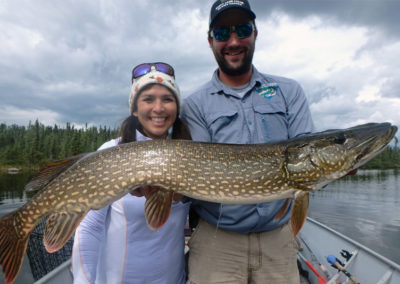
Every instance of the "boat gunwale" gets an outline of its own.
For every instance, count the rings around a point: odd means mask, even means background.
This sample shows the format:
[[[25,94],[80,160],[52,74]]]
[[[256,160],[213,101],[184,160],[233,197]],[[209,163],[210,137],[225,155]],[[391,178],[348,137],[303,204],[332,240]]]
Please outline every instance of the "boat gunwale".
[[[362,244],[331,228],[324,224],[319,222],[314,219],[307,217],[307,220],[325,230],[341,238],[357,247],[361,250],[366,252],[374,257],[378,259],[392,268],[400,272],[400,265],[393,261],[389,259],[369,248]]]
[[[327,231],[333,234],[343,240],[353,245],[363,251],[371,255],[373,258],[378,259],[383,262],[383,264],[387,265],[388,273],[392,268],[393,272],[400,273],[400,265],[383,256],[369,248],[346,236],[341,233],[314,219],[307,217],[307,221],[308,221],[319,228]],[[66,268],[72,275],[71,268],[71,259],[68,259],[63,263],[35,282],[33,284],[39,284],[50,283],[54,276],[57,276],[58,273],[63,272]],[[326,283],[331,283],[330,281]],[[332,279],[327,280],[331,281]]]

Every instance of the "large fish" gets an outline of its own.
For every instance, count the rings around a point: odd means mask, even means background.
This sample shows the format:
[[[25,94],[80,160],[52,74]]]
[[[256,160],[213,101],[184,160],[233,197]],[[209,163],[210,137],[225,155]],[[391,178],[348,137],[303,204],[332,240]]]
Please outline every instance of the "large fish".
[[[169,215],[174,192],[194,198],[213,202],[233,204],[251,204],[295,197],[291,218],[291,224],[295,235],[303,224],[307,215],[308,203],[308,193],[318,189],[362,165],[382,151],[395,135],[397,128],[388,123],[375,124],[371,123],[343,130],[330,130],[276,143],[249,145],[218,144],[176,140],[156,140],[123,144],[109,149],[71,158],[48,165],[28,184],[27,188],[41,190],[21,208],[0,219],[0,260],[7,283],[12,283],[18,274],[26,248],[29,234],[41,218],[50,215],[47,221],[44,236],[44,244],[48,252],[57,251],[68,241],[83,217],[92,209],[99,209],[120,198],[134,189],[148,185],[156,185],[162,188],[147,196],[145,211],[147,222],[150,227],[157,229],[165,223]],[[284,206],[276,218],[282,217],[288,206]]]

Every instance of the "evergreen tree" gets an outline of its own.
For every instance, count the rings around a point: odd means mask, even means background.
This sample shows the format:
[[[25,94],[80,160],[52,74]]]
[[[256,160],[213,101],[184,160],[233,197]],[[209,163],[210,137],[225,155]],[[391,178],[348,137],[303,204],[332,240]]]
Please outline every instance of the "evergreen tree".
[[[64,129],[56,125],[52,126],[45,126],[37,120],[33,123],[30,121],[27,127],[23,126],[13,125],[8,126],[4,123],[0,124],[0,166],[35,167],[40,167],[47,163],[80,153],[85,153],[95,151],[101,144],[117,135],[117,130],[112,130],[105,127],[96,128],[95,126],[88,128],[86,124],[83,129],[77,129],[68,122]]]

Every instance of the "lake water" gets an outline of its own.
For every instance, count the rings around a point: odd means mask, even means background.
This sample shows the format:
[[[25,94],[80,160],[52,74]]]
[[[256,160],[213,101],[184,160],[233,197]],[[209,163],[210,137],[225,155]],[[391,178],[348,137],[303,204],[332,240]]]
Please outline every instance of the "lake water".
[[[9,174],[6,172],[0,172],[0,216],[1,216],[26,202],[33,194],[28,194],[24,192],[24,187],[31,177],[33,173],[29,172],[21,172],[17,174]]]
[[[321,222],[379,253],[395,262],[400,264],[400,170],[387,170],[383,171],[375,170],[359,170],[355,176],[343,178],[332,183],[323,189],[313,193],[310,199],[310,207],[309,216]]]
[[[343,178],[330,184],[321,190],[311,194],[309,216],[327,225],[388,258],[395,262],[400,264],[400,170],[359,170],[355,176]],[[20,206],[32,196],[24,192],[23,188],[30,178],[32,173],[23,173],[12,175],[5,173],[0,173],[0,217]]]

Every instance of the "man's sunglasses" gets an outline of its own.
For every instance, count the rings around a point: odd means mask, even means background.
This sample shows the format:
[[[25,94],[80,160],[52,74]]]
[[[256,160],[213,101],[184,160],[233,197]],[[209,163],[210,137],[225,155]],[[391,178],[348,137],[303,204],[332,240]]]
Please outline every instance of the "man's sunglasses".
[[[252,24],[250,23],[245,23],[247,24],[235,25],[237,26],[223,27],[213,28],[210,33],[210,37],[214,37],[217,41],[226,41],[229,39],[232,32],[235,32],[240,39],[249,37],[252,33],[254,28]]]
[[[158,71],[171,76],[174,77],[174,71],[173,67],[166,63],[160,62],[156,62],[158,63],[144,63],[137,66],[132,70],[132,81],[137,78],[146,74],[152,71],[153,68]]]

